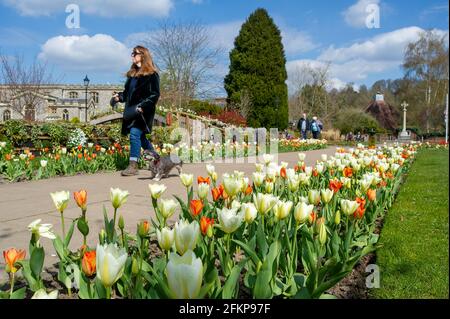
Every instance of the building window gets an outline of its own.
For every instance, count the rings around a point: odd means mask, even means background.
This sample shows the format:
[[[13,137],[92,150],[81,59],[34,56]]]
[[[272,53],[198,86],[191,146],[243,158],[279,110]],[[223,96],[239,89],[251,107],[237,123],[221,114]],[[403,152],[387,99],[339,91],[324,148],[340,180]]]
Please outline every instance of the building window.
[[[70,99],[74,99],[78,98],[78,92],[69,92],[69,97]]]
[[[63,112],[63,120],[68,121],[69,121],[69,113],[67,109],[64,109]]]
[[[5,110],[3,113],[3,121],[6,121],[11,119],[11,112],[9,110]]]
[[[94,103],[98,104],[99,100],[99,93],[97,92],[91,92],[91,98],[93,99]]]

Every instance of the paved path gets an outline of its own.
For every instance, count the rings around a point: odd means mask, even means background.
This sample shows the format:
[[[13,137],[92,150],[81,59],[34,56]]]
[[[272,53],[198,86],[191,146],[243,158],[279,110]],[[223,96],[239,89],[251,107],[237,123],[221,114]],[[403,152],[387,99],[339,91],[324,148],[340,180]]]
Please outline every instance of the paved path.
[[[103,226],[103,206],[105,206],[111,219],[113,213],[109,198],[110,187],[118,187],[131,193],[127,201],[118,212],[124,216],[127,230],[134,233],[139,220],[148,219],[154,215],[148,188],[148,183],[156,183],[149,179],[149,171],[141,170],[139,176],[127,177],[122,177],[119,172],[103,173],[65,177],[60,177],[37,181],[31,181],[8,184],[0,184],[0,252],[11,247],[27,249],[30,235],[27,229],[28,224],[38,218],[44,223],[52,223],[56,233],[61,234],[60,214],[56,211],[49,193],[62,190],[69,190],[72,196],[73,192],[85,188],[88,193],[88,207],[87,216],[90,227],[90,233],[88,237],[88,245],[94,248],[98,241],[98,233]],[[252,157],[248,159],[241,159],[242,163],[214,163],[220,180],[222,173],[237,170],[244,171],[251,180],[251,173],[254,172],[256,159]],[[174,169],[170,177],[159,181],[168,187],[162,198],[171,198],[174,193],[182,198],[186,198],[186,192],[178,177],[178,173]],[[306,165],[312,165],[324,154],[333,155],[337,149],[334,145],[326,149],[306,152]],[[80,215],[80,211],[72,198],[64,214],[67,230],[72,220]],[[207,176],[204,162],[199,164],[185,164],[182,172],[194,174],[195,178],[200,175]],[[43,237],[41,241],[46,251],[46,266],[57,261],[51,241]],[[297,152],[278,154],[278,161],[285,161],[289,163],[289,167],[293,167],[298,160]],[[76,228],[71,244],[73,250],[81,246],[82,238]],[[2,269],[4,260],[0,255],[0,281],[4,280],[5,273]]]

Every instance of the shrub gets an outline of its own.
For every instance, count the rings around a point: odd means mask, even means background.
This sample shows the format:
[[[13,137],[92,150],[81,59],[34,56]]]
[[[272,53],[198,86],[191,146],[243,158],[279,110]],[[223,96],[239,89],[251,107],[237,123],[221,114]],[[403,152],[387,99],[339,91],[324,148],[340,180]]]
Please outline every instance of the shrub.
[[[76,128],[76,129],[70,132],[69,137],[67,144],[68,147],[70,148],[80,146],[78,145],[84,146],[87,141],[85,133],[79,128]]]
[[[2,134],[6,135],[9,140],[16,146],[22,146],[24,143],[28,138],[28,134],[26,128],[25,122],[21,120],[9,120],[4,122],[3,131],[5,132]]]
[[[344,110],[338,115],[335,125],[336,128],[340,130],[341,134],[345,135],[351,132],[355,133],[360,132],[364,134],[370,133],[373,129],[373,132],[377,133],[382,131],[379,126],[377,121],[370,115],[360,110],[356,109],[350,109]]]
[[[80,119],[77,117],[73,117],[70,121],[70,123],[75,123],[73,124],[80,123]]]

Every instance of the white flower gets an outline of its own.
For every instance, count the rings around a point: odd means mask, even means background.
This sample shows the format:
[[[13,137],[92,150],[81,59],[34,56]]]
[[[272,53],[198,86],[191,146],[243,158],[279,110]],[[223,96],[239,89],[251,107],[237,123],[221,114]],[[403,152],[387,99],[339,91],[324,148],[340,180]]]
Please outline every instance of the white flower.
[[[121,189],[117,188],[111,188],[110,191],[110,199],[114,208],[116,209],[118,208],[126,202],[128,195],[129,197],[129,192],[127,191],[122,191]]]
[[[25,160],[27,157],[27,155],[23,153],[22,152],[19,156],[19,157],[21,160]]]
[[[320,194],[318,190],[310,189],[308,192],[308,201],[310,204],[317,205],[320,201]]]
[[[6,142],[0,142],[0,149],[3,148],[7,147],[6,146]]]
[[[184,220],[181,220],[175,223],[174,232],[175,244],[177,252],[182,255],[189,249],[193,250],[196,246],[198,238],[199,238],[200,230],[198,222],[194,221],[190,223]]]
[[[212,176],[210,175],[214,174],[212,173],[215,172],[215,168],[214,165],[207,164],[206,167],[206,171],[207,169],[208,175]]]
[[[347,199],[342,199],[340,202],[341,210],[342,210],[344,214],[349,215],[353,214],[359,206],[358,202],[354,201],[346,200]]]
[[[162,216],[166,219],[171,217],[174,213],[178,205],[173,199],[164,200],[166,199],[161,199],[158,203],[157,205],[159,210],[160,211]]]
[[[321,192],[321,196],[323,204],[324,203],[329,203],[331,200],[334,194],[333,190],[327,189],[323,190],[322,188]]]
[[[193,174],[187,174],[183,173],[179,175],[182,182],[182,184],[186,187],[190,187],[192,185],[193,181]]]
[[[244,203],[241,205],[241,209],[243,213],[245,222],[249,224],[253,222],[257,215],[257,210],[254,204],[252,203]]]
[[[193,299],[199,296],[202,283],[203,273],[203,265],[201,259],[196,257],[195,253],[191,250],[188,250],[181,256],[173,252],[169,254],[169,261],[166,267],[166,274],[169,288],[175,298],[180,299]]]
[[[69,191],[58,191],[60,192],[50,193],[50,194],[55,206],[58,211],[62,213],[64,211],[68,204],[70,198],[70,194]]]
[[[273,161],[274,157],[272,154],[263,154],[263,160],[266,165],[267,165],[271,162]]]
[[[169,251],[172,247],[174,243],[174,230],[167,227],[163,227],[161,230],[157,229],[156,230],[157,239],[160,247],[164,250]]]
[[[42,288],[42,289],[37,290],[34,294],[31,299],[58,299],[58,290],[54,290],[48,293],[47,293],[45,289]]]
[[[28,230],[34,234],[36,236],[38,241],[39,237],[44,237],[52,240],[56,238],[56,236],[51,232],[52,224],[40,224],[41,220],[41,219],[37,219],[28,225]]]
[[[294,216],[296,221],[300,224],[304,223],[309,217],[313,210],[314,206],[313,204],[309,205],[304,202],[299,202],[296,206],[294,210]]]
[[[253,194],[253,201],[259,213],[262,215],[266,214],[276,203],[278,199],[274,196],[271,194],[265,194],[259,193],[257,194]]]
[[[282,201],[278,201],[274,206],[273,208],[274,212],[274,215],[280,220],[284,219],[289,216],[289,214],[293,205],[293,202],[291,201],[285,201],[287,202]]]
[[[40,164],[42,168],[45,168],[47,165],[48,161],[46,160],[40,160]]]
[[[265,174],[261,172],[254,172],[253,175],[253,182],[258,188],[263,183],[265,178]]]
[[[304,153],[298,153],[298,155],[299,161],[304,162],[305,158],[306,158],[306,154]]]
[[[238,212],[237,209],[233,208],[229,209],[228,208],[224,208],[222,209],[218,209],[217,212],[219,222],[219,226],[224,232],[229,234],[232,233],[238,229],[241,225],[243,221],[243,216],[242,212]]]
[[[294,192],[298,190],[300,182],[299,176],[297,175],[291,175],[293,176],[288,176],[288,187],[291,192]]]
[[[327,160],[327,154],[321,154],[321,160],[324,162],[328,161]]]
[[[203,183],[203,182],[198,185],[198,195],[200,199],[205,199],[208,195],[210,187],[208,183]]]
[[[112,243],[103,245],[97,244],[96,253],[96,269],[97,277],[102,283],[106,287],[110,287],[122,276],[127,258],[127,251],[123,248],[118,248],[116,244]]]
[[[255,166],[256,173],[257,172],[262,172],[264,167],[264,165],[260,163],[256,163]]]
[[[226,193],[231,197],[235,196],[240,190],[242,185],[241,186],[241,181],[238,177],[234,176],[226,175],[224,173],[223,178],[223,183]]]
[[[151,196],[153,199],[157,199],[161,197],[162,193],[168,188],[165,185],[161,184],[150,184],[148,185]]]

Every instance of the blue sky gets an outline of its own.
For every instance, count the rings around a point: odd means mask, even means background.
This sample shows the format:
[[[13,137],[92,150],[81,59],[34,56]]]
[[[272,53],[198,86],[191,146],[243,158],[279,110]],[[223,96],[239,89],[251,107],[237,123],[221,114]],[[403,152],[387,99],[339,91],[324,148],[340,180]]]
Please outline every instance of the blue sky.
[[[225,54],[221,57],[215,73],[219,79],[228,72],[228,53],[242,23],[258,6],[266,9],[282,32],[287,61],[287,69],[290,79],[294,78],[299,66],[307,64],[314,67],[330,63],[330,86],[340,88],[350,81],[357,86],[363,84],[370,86],[378,79],[402,77],[403,73],[400,67],[405,45],[417,38],[420,31],[426,29],[434,29],[448,40],[448,2],[440,0],[423,1],[415,0],[341,0],[337,1],[321,0],[310,1],[288,0],[136,0],[130,1],[114,0],[0,0],[0,49],[3,54],[12,55],[16,53],[24,54],[28,61],[36,57],[52,66],[56,77],[67,83],[81,83],[86,73],[94,83],[119,83],[123,81],[123,74],[129,65],[129,54],[132,47],[142,38],[142,34],[156,29],[160,21],[166,19],[185,22],[194,20],[206,25],[212,37],[211,45],[225,47]],[[80,9],[80,29],[70,29],[66,27],[66,17],[70,14],[65,11],[67,4],[77,4]],[[367,28],[365,24],[367,5],[376,5],[380,13],[380,28]]]

